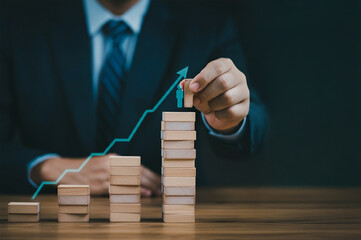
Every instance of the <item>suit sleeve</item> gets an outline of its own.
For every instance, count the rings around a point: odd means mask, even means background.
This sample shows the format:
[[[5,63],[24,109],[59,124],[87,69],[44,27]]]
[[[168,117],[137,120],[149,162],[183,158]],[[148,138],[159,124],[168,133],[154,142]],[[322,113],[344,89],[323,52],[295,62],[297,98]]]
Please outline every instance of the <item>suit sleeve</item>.
[[[1,17],[0,26],[0,192],[22,193],[31,191],[32,189],[27,179],[27,164],[37,156],[45,154],[43,151],[29,148],[21,144],[21,139],[16,134],[19,130],[19,123],[17,115],[16,106],[15,94],[14,90],[15,80],[12,75],[11,68],[11,63],[12,61],[10,52],[11,46],[10,35],[11,37],[10,18],[5,14]]]
[[[250,107],[243,133],[234,139],[225,141],[220,138],[210,135],[210,142],[216,154],[223,157],[234,158],[238,159],[241,156],[253,154],[259,150],[264,142],[267,130],[269,124],[269,120],[265,105],[264,105],[259,96],[253,87],[247,73],[246,64],[243,53],[238,36],[237,30],[231,18],[227,18],[224,23],[219,25],[219,29],[216,36],[217,42],[214,50],[211,56],[210,61],[223,57],[231,59],[239,70],[246,74],[248,86],[250,90]]]

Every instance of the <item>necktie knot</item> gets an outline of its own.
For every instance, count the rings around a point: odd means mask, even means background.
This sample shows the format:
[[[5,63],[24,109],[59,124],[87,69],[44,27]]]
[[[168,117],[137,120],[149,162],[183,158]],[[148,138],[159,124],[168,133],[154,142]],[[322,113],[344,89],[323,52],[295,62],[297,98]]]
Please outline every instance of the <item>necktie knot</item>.
[[[105,35],[112,38],[114,42],[114,43],[118,43],[122,41],[127,34],[131,33],[131,30],[127,24],[122,20],[118,21],[113,20],[109,20],[103,27],[102,30],[104,34]]]

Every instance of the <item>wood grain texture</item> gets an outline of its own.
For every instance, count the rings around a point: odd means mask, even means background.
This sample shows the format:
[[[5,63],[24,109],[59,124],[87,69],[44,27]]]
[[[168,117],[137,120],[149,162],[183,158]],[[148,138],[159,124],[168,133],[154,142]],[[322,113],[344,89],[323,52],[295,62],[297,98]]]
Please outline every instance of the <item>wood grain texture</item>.
[[[140,223],[109,223],[109,199],[105,197],[92,197],[90,207],[90,222],[71,224],[58,224],[57,219],[57,195],[40,194],[35,200],[41,203],[41,219],[39,223],[7,223],[7,202],[29,201],[31,195],[0,195],[0,239],[25,239],[29,240],[42,239],[115,239],[236,239],[288,240],[297,239],[338,239],[357,240],[361,239],[361,188],[335,188],[331,189],[313,188],[219,188],[205,189],[199,188],[197,192],[196,223],[163,223],[161,209],[162,202],[160,198],[142,198],[142,218]]]
[[[166,140],[196,140],[196,131],[161,131],[161,139]]]
[[[126,166],[133,167],[131,166],[136,167],[141,165],[141,160],[140,156],[110,156],[110,167],[128,167]]]
[[[194,149],[194,141],[192,140],[175,140],[173,141],[161,140],[161,148],[164,149]]]
[[[183,122],[195,121],[195,112],[162,112],[162,120],[165,121]]]
[[[192,108],[193,106],[193,97],[194,93],[190,90],[190,82],[193,80],[191,79],[185,79],[184,82],[184,108]]]
[[[8,213],[11,214],[38,214],[40,211],[40,203],[38,202],[10,202],[8,205]]]
[[[57,189],[59,197],[60,195],[67,196],[86,196],[90,194],[90,186],[88,185],[58,185]]]
[[[195,122],[169,122],[161,121],[161,130],[165,130],[182,131],[194,131],[195,129]]]
[[[161,155],[163,158],[170,159],[195,159],[196,157],[196,150],[194,149],[161,149]]]

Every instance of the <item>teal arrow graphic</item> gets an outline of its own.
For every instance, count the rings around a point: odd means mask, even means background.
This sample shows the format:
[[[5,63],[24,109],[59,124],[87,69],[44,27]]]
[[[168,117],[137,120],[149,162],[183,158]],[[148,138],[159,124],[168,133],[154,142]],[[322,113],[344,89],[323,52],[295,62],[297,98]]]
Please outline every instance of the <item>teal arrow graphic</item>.
[[[158,107],[162,104],[165,99],[181,80],[186,77],[188,70],[188,66],[177,72],[179,76],[177,79],[166,92],[153,108],[145,110],[141,117],[138,121],[131,133],[127,138],[117,138],[112,141],[110,145],[106,148],[104,152],[100,153],[91,153],[88,157],[82,164],[79,168],[75,169],[67,169],[60,175],[56,181],[43,181],[37,189],[35,193],[33,194],[32,199],[36,199],[35,198],[43,187],[45,185],[53,185],[58,184],[61,179],[68,173],[73,172],[80,172],[86,164],[90,161],[93,156],[105,156],[115,143],[120,142],[130,142],[133,137],[137,131],[139,127],[147,115],[148,113],[152,113],[156,111]]]

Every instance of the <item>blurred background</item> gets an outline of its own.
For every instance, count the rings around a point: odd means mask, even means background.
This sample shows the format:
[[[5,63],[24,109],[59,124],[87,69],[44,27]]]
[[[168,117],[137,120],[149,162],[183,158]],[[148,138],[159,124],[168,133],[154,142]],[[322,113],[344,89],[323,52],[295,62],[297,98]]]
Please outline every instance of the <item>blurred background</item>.
[[[238,24],[240,40],[244,49],[248,67],[248,79],[256,88],[268,108],[271,120],[271,129],[268,142],[260,154],[237,164],[238,168],[227,168],[235,163],[222,164],[215,162],[205,165],[206,173],[214,176],[214,185],[218,182],[217,175],[223,168],[234,169],[235,173],[228,175],[225,184],[293,186],[361,186],[361,1],[325,1],[295,0],[291,1],[243,0],[241,1],[227,1],[228,9]],[[214,1],[215,6],[222,7],[225,1],[220,2]]]

